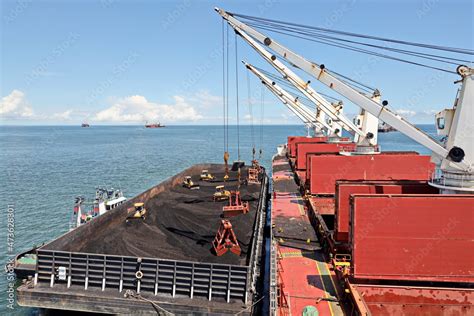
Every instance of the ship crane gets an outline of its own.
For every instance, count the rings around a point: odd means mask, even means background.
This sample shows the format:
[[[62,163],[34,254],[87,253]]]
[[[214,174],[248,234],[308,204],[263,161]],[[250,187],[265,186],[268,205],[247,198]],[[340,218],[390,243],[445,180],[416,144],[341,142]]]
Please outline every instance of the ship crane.
[[[338,78],[326,69],[325,65],[310,61],[299,55],[272,39],[237,19],[229,13],[221,9],[215,9],[244,40],[267,60],[271,60],[279,71],[288,69],[275,56],[261,47],[257,42],[266,46],[292,65],[306,72],[328,87],[346,98],[366,112],[385,122],[416,142],[432,151],[433,158],[440,158],[441,162],[439,171],[430,184],[440,188],[443,193],[474,193],[474,174],[473,170],[474,150],[473,112],[474,94],[474,69],[464,65],[457,67],[457,72],[461,77],[461,88],[453,110],[441,112],[438,118],[438,130],[442,130],[447,137],[445,143],[441,144],[419,129],[387,108],[388,102],[384,101],[380,103],[355,89]],[[359,128],[353,129],[361,137],[366,137]],[[308,83],[298,81],[296,85],[301,86]],[[354,128],[353,124],[342,123],[347,127]],[[307,95],[313,92],[308,89]]]
[[[377,134],[378,122],[377,118],[369,116],[369,113],[363,113],[358,117],[362,120],[360,126],[364,126],[363,130],[342,113],[342,106],[336,107],[314,90],[310,85],[311,81],[305,81],[287,67],[273,55],[256,42],[254,39],[232,21],[231,18],[239,23],[236,19],[232,17],[222,10],[216,9],[228,22],[235,31],[269,63],[288,81],[297,89],[316,105],[319,109],[325,113],[334,124],[338,124],[350,133],[355,135],[357,142],[357,146],[359,153],[377,153]],[[379,98],[379,94],[374,95],[374,103]],[[374,120],[376,124],[368,124],[367,122],[372,123]],[[371,119],[369,122],[367,119]]]
[[[330,135],[335,132],[335,129],[326,122],[324,118],[310,110],[308,107],[301,103],[298,99],[271,80],[261,72],[251,65],[243,61],[246,68],[259,78],[264,86],[268,88],[279,100],[309,127],[313,127],[316,133],[323,133],[322,127],[326,130],[328,135]]]

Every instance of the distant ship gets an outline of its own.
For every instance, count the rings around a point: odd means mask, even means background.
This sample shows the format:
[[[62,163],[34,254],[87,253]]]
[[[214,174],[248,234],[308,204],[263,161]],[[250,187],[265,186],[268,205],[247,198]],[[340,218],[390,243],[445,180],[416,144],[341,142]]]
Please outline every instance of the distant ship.
[[[150,123],[150,125],[147,121],[145,124],[145,128],[161,128],[165,127],[165,125],[161,125],[161,123],[157,122],[159,123]]]
[[[396,131],[396,129],[389,125],[384,122],[380,124],[379,124],[378,128],[378,132],[383,132],[381,133],[388,132]]]
[[[83,123],[82,122],[81,127],[86,128],[86,127],[90,127],[91,126],[87,123]]]

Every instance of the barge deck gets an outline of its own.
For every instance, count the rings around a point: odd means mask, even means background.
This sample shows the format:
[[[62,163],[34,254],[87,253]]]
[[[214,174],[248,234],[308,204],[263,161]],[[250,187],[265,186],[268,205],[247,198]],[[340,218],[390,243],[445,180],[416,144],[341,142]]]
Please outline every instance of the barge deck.
[[[130,313],[131,305],[135,314],[154,313],[158,310],[174,313],[211,314],[249,314],[254,312],[260,299],[262,250],[268,180],[264,174],[261,182],[240,185],[241,199],[250,203],[249,212],[229,218],[242,250],[239,256],[229,251],[221,256],[216,256],[212,249],[212,243],[221,222],[222,208],[227,202],[213,202],[213,195],[216,186],[225,185],[227,190],[236,190],[238,186],[238,171],[231,171],[229,181],[223,183],[224,165],[201,164],[190,168],[130,200],[116,209],[37,249],[38,262],[34,279],[17,288],[19,305],[103,313]],[[127,220],[127,210],[136,202],[144,202],[147,217]],[[181,186],[184,177],[189,175],[201,187],[195,191]],[[215,180],[200,181],[200,172],[205,169],[215,176]],[[247,170],[245,166],[242,170],[242,180]]]

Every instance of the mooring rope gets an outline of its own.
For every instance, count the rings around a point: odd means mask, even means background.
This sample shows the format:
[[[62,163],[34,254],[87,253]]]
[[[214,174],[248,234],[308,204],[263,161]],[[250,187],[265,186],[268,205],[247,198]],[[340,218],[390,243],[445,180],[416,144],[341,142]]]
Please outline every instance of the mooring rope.
[[[158,315],[160,314],[158,310],[156,309],[158,309],[164,312],[168,315],[175,315],[175,314],[168,311],[157,304],[156,302],[145,298],[139,294],[134,292],[134,291],[129,289],[125,291],[124,296],[126,298],[132,298],[136,299],[140,301],[144,301],[150,303],[155,309]]]

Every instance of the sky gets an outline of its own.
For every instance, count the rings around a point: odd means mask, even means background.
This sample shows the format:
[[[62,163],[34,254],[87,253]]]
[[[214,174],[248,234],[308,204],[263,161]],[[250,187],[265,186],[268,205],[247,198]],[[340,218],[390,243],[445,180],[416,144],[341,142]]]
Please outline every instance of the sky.
[[[159,121],[164,124],[221,124],[223,119],[222,64],[222,18],[212,9],[216,6],[232,12],[352,32],[439,45],[473,49],[473,2],[469,0],[368,1],[364,0],[310,1],[263,0],[257,1],[159,1],[91,0],[81,1],[1,0],[0,125],[75,125],[86,121],[92,124],[141,124],[145,121]],[[274,38],[300,54],[333,70],[379,89],[391,108],[414,123],[432,123],[435,112],[452,106],[459,85],[452,84],[460,77],[390,60],[378,59],[354,52],[274,34]],[[268,92],[264,92],[259,81],[247,75],[240,59],[271,71],[271,67],[242,40],[238,39],[238,57],[232,56],[234,36],[230,34],[231,47],[230,68],[238,59],[240,117],[243,124],[257,121],[266,124],[298,124],[299,120]],[[236,123],[236,82],[231,81],[229,90],[230,122]],[[345,113],[349,116],[357,113],[358,107],[345,100]],[[312,86],[317,90],[326,88],[313,79]],[[258,109],[265,107],[263,118]],[[301,74],[306,81],[311,78],[305,74]]]

